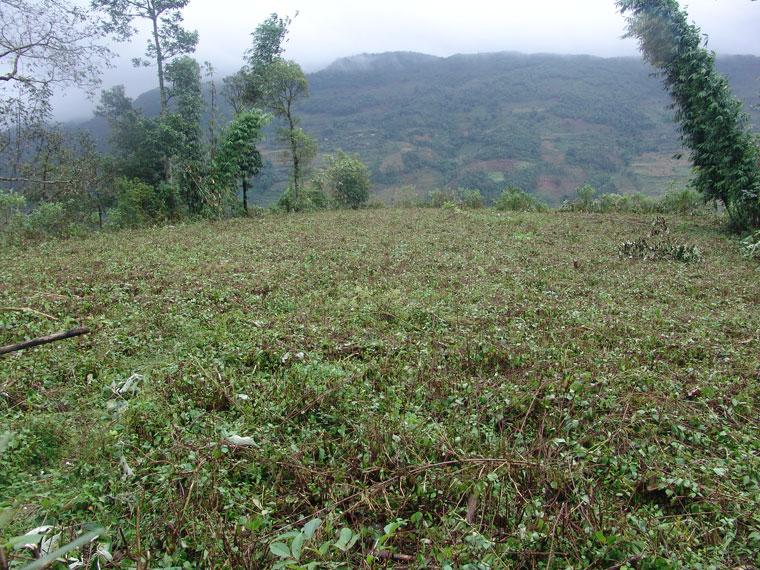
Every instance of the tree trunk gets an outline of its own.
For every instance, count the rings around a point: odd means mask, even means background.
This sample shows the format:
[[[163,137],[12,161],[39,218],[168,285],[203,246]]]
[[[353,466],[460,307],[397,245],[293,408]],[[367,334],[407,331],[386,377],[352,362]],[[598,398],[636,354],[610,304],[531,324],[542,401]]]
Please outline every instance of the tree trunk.
[[[248,201],[247,197],[248,189],[248,181],[246,176],[244,175],[242,178],[243,201],[244,210],[247,215],[248,211]]]
[[[295,124],[290,107],[290,103],[288,103],[287,114],[290,132],[290,142],[293,164],[293,203],[297,206],[299,203],[299,194],[300,168],[298,152],[295,134]]]
[[[163,118],[168,112],[168,98],[166,90],[164,74],[164,60],[159,33],[158,20],[159,14],[151,6],[150,17],[152,22],[154,47],[156,51],[156,60],[159,85],[160,103],[160,114]],[[171,183],[172,169],[170,157],[165,157],[163,161],[164,163],[164,180]]]
[[[209,127],[210,141],[210,155],[212,162],[216,155],[217,145],[216,126],[217,118],[216,85],[213,76],[211,77],[210,94],[211,98]]]
[[[162,116],[166,114],[168,107],[168,99],[165,86],[163,63],[164,64],[160,40],[158,25],[158,15],[152,8],[150,16],[152,22],[154,46],[156,51],[156,60],[159,85],[161,112]]]

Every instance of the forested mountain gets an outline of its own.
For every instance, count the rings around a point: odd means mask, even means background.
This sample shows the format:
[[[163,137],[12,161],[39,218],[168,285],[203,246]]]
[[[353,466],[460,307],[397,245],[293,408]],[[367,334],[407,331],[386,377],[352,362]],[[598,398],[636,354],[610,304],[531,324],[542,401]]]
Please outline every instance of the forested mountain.
[[[681,151],[666,93],[648,65],[639,59],[502,53],[440,57],[400,52],[344,58],[308,77],[312,96],[298,109],[305,129],[317,139],[324,154],[339,149],[358,153],[371,169],[376,194],[383,200],[405,185],[414,185],[420,193],[438,187],[477,188],[490,197],[511,183],[533,192],[554,204],[588,181],[603,191],[661,193],[675,180],[685,180],[690,172],[687,157],[677,160],[672,156]],[[760,91],[760,58],[749,56],[719,57],[719,69],[728,76],[735,93],[743,100],[756,128],[760,123],[760,113],[756,108]],[[287,170],[278,169],[274,138],[267,142],[268,165],[254,185],[257,200],[266,203],[274,200],[286,183]],[[137,105],[150,114],[158,112],[158,93],[148,92],[137,99]],[[96,118],[84,125],[104,136],[105,125]]]

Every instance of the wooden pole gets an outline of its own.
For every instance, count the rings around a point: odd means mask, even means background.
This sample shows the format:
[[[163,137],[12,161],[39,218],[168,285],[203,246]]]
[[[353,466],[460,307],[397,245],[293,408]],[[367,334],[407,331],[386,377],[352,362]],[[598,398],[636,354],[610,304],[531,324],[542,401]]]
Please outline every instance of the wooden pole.
[[[86,327],[78,327],[67,331],[61,332],[46,336],[33,339],[19,343],[0,347],[0,355],[54,342],[86,334],[90,332]]]

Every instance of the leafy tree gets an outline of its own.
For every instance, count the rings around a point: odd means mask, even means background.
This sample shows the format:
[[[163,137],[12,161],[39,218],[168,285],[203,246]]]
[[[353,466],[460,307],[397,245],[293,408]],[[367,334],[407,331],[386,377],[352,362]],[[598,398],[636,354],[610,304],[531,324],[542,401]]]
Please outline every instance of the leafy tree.
[[[234,74],[223,79],[223,93],[236,115],[246,108],[259,107],[263,106],[267,73],[268,67],[278,59],[283,53],[289,26],[291,22],[290,18],[283,18],[274,13],[258,26],[252,34],[252,45],[245,53],[245,66]]]
[[[172,58],[194,52],[198,42],[198,31],[189,31],[182,27],[183,16],[181,11],[188,5],[189,0],[92,0],[92,7],[104,12],[107,19],[103,27],[104,30],[115,35],[119,39],[128,41],[137,31],[133,24],[135,20],[141,19],[148,20],[151,26],[151,36],[144,55],[155,62],[157,69],[162,116],[168,112],[168,101],[169,97],[166,85],[165,67]],[[148,61],[136,57],[132,62],[137,66],[149,65]]]
[[[715,55],[704,48],[699,28],[688,22],[687,15],[676,0],[618,0],[617,4],[623,13],[628,14],[628,35],[638,39],[641,50],[646,60],[661,71],[665,84],[673,99],[684,145],[689,148],[696,172],[695,185],[707,200],[719,200],[726,205],[732,224],[740,230],[760,225],[760,173],[758,148],[748,127],[748,121],[741,104],[731,93],[727,80],[715,70]]]
[[[0,152],[9,151],[5,159],[9,166],[2,180],[19,184],[19,170],[23,156],[27,154],[50,116],[50,97],[56,88],[79,87],[91,92],[99,85],[101,69],[108,64],[112,53],[102,44],[103,32],[98,27],[92,13],[69,0],[3,0],[0,4]]]
[[[368,166],[363,163],[357,155],[350,155],[339,150],[335,155],[328,157],[326,166],[315,178],[314,183],[317,188],[329,195],[334,203],[340,207],[357,208],[366,203],[369,197],[369,191],[371,184]]]
[[[180,157],[186,161],[197,161],[201,160],[203,141],[202,143],[201,120],[204,104],[202,93],[200,66],[192,57],[184,56],[169,63],[166,68],[167,92],[167,100],[173,103],[173,113],[176,117],[175,125],[183,138],[183,143],[179,148]]]
[[[288,126],[280,132],[280,139],[289,146],[289,152],[292,163],[292,180],[293,200],[298,204],[303,172],[316,154],[316,144],[310,136],[298,127],[299,121],[295,114],[294,106],[296,102],[308,96],[308,83],[300,66],[296,62],[280,59],[276,59],[267,69],[264,96],[266,107],[272,111],[274,115],[283,118]]]
[[[99,105],[96,110],[97,115],[105,118],[110,126],[110,141],[116,160],[115,169],[119,175],[129,179],[138,179],[150,185],[155,185],[164,180],[165,165],[171,155],[175,155],[183,144],[183,135],[172,118],[147,118],[138,110],[134,109],[132,100],[125,95],[124,86],[117,86],[102,93]]]
[[[168,152],[170,169],[165,180],[178,185],[183,199],[192,214],[198,214],[210,204],[209,197],[204,191],[204,148],[201,121],[204,105],[202,94],[200,65],[189,56],[183,56],[169,63],[166,68],[167,96],[172,112],[158,119],[180,135],[180,140],[173,150]]]
[[[222,93],[235,114],[243,112],[247,105],[246,100],[246,94],[248,82],[248,77],[244,68],[234,74],[223,79]]]
[[[243,205],[244,209],[248,213],[248,201],[249,179],[257,174],[262,166],[262,157],[256,146],[261,138],[261,131],[270,118],[257,110],[251,110],[239,114],[229,125],[214,162],[214,169],[221,184],[237,188],[237,181],[241,181]]]
[[[252,35],[252,46],[245,52],[246,64],[243,70],[245,81],[244,95],[245,101],[249,106],[261,106],[267,94],[269,80],[269,70],[274,63],[281,59],[285,44],[291,19],[287,17],[282,18],[273,12],[265,21],[258,25]]]

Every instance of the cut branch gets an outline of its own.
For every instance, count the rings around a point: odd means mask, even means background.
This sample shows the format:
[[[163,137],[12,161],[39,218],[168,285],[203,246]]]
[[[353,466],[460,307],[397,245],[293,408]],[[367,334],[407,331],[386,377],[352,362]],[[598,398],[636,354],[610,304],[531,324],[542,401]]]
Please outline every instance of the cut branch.
[[[29,307],[0,307],[0,311],[20,312],[31,313],[39,315],[47,318],[53,320],[58,320],[53,316],[43,312],[34,309]]]
[[[15,344],[0,347],[0,355],[9,353],[70,338],[86,334],[90,332],[86,327],[79,327],[70,330],[30,340]]]
[[[60,184],[72,184],[73,181],[69,180],[47,180],[31,179],[19,177],[6,177],[0,176],[0,181],[3,182],[31,183],[36,184],[47,184],[51,185]]]

